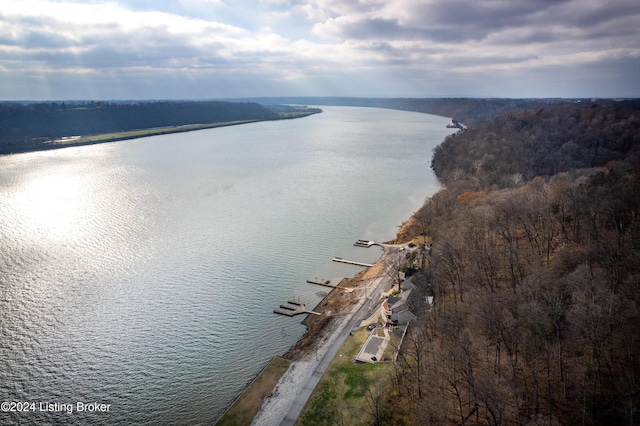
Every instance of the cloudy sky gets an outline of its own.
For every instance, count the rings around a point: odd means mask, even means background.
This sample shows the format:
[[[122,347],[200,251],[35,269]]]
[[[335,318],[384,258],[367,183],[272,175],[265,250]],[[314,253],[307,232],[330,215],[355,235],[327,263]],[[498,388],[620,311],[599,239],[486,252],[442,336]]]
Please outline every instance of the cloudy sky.
[[[176,99],[266,96],[469,97],[640,97],[640,0],[110,0],[0,0],[0,99]]]

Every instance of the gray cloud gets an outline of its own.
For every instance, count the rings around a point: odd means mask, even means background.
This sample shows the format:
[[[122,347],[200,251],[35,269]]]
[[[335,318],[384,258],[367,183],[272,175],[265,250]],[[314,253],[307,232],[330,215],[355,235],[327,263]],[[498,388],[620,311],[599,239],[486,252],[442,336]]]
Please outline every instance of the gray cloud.
[[[76,93],[77,97],[109,96],[156,98],[220,97],[273,95],[434,96],[587,96],[597,84],[613,96],[640,96],[638,73],[640,50],[640,3],[635,0],[613,0],[605,4],[598,0],[357,0],[291,0],[230,1],[190,0],[159,2],[140,0],[121,0],[117,2],[59,0],[52,8],[48,0],[4,0],[0,18],[0,94],[5,97],[52,96],[67,98],[63,93]]]
[[[540,1],[524,0],[502,1],[451,0],[449,1],[427,1],[405,2],[406,6],[401,13],[388,12],[382,7],[375,10],[369,9],[368,14],[344,15],[330,19],[317,25],[318,32],[324,36],[348,39],[424,39],[436,42],[457,42],[482,40],[493,34],[510,29],[535,29],[538,35],[534,41],[555,40],[554,34],[558,28],[575,29],[581,37],[589,36],[598,37],[600,28],[605,27],[613,34],[621,34],[629,30],[638,36],[637,22],[640,15],[640,3],[626,0],[617,0],[611,3],[583,1],[557,0]],[[627,20],[626,24],[621,27],[612,25],[617,20]]]

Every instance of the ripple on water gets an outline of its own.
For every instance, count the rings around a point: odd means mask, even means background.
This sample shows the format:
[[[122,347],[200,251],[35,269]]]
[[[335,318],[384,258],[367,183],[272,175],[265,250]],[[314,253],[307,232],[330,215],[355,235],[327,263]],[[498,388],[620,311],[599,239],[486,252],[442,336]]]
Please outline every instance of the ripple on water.
[[[295,295],[312,307],[322,299],[318,288],[304,283],[307,278],[337,279],[357,273],[361,268],[331,263],[333,255],[373,263],[381,251],[352,247],[357,238],[390,239],[397,224],[418,207],[426,183],[438,185],[427,166],[431,147],[443,140],[448,119],[412,113],[370,109],[326,108],[324,113],[308,118],[149,138],[125,142],[0,158],[0,299],[0,395],[3,399],[54,402],[92,401],[113,404],[108,415],[85,413],[40,413],[28,418],[0,413],[0,423],[153,424],[210,424],[271,357],[282,353],[305,331],[298,318],[273,316],[272,309]]]

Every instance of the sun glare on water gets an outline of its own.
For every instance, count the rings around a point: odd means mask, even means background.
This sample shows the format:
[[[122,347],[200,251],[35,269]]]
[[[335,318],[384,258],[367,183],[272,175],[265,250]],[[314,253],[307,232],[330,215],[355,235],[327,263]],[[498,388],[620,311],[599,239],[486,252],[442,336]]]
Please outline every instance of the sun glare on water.
[[[76,227],[79,216],[79,206],[82,193],[79,183],[68,176],[61,175],[38,178],[28,183],[24,193],[27,211],[25,216],[31,224],[46,236],[53,237],[58,237],[72,233]]]

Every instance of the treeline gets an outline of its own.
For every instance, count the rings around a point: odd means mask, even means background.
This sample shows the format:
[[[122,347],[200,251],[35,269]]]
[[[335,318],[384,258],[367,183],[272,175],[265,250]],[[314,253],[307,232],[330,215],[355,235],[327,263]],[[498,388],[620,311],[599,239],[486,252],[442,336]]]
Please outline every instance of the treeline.
[[[507,115],[449,138],[437,151],[432,165],[446,186],[416,214],[405,238],[425,234],[433,245],[426,268],[418,274],[421,291],[434,296],[435,306],[429,311],[424,303],[416,303],[419,319],[410,327],[399,358],[387,382],[384,402],[378,406],[379,424],[450,425],[544,425],[577,424],[585,425],[640,424],[640,170],[639,111],[636,104],[561,105],[539,111]]]
[[[556,99],[539,99],[467,98],[360,98],[338,97],[265,97],[261,98],[244,98],[238,100],[272,104],[280,103],[289,104],[372,107],[394,109],[419,112],[451,117],[467,125],[487,121],[510,111],[534,110],[547,107],[560,102]],[[572,99],[565,102],[576,103],[588,102],[588,100]]]
[[[485,185],[497,184],[503,186],[517,173],[527,181],[536,176],[550,176],[560,172],[603,165],[610,161],[623,159],[633,150],[640,150],[640,100],[596,103],[586,106],[564,103],[533,111],[510,112],[488,122],[478,124],[473,131],[454,134],[436,149],[433,159],[433,168],[437,175],[445,181],[452,180],[451,174],[461,172],[468,174],[480,168],[483,172],[480,176]]]
[[[160,127],[218,123],[245,120],[266,120],[279,118],[279,114],[272,110],[256,103],[247,103],[208,101],[160,101],[156,102],[76,102],[21,103],[9,102],[0,104],[0,153],[10,153],[37,149],[49,141],[59,138],[80,135],[91,135]]]

